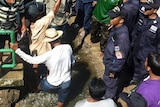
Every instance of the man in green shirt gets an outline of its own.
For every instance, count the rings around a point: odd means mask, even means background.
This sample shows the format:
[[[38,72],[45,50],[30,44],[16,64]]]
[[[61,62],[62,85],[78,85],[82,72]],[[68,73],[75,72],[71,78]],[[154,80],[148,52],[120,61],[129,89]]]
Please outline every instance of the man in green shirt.
[[[97,0],[97,3],[94,9],[92,17],[91,30],[91,41],[92,43],[96,43],[100,41],[100,45],[101,51],[102,52],[101,55],[103,57],[104,50],[105,46],[108,36],[108,30],[109,26],[110,18],[107,14],[107,12],[111,10],[117,5],[121,4],[124,1],[122,0]]]

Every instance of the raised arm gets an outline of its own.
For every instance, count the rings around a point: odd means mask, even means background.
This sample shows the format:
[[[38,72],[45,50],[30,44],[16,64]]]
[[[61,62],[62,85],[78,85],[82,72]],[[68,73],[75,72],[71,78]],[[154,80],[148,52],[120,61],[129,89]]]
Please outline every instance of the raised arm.
[[[57,0],[52,10],[53,10],[53,13],[56,14],[60,6],[61,2],[61,0]]]
[[[27,30],[26,23],[24,15],[21,19],[22,27],[21,28],[21,32],[25,32]]]

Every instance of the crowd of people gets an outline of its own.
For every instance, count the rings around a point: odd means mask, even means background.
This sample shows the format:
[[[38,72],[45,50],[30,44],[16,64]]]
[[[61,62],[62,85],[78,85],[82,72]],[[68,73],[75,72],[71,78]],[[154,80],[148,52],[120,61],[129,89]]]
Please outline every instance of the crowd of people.
[[[27,0],[0,0],[0,26],[1,30],[13,30],[15,33],[15,37],[16,43],[10,43],[10,48],[26,62],[32,65],[35,72],[39,72],[37,70],[40,64],[46,67],[46,76],[41,80],[36,89],[37,92],[41,90],[49,92],[57,89],[58,97],[58,107],[64,107],[66,99],[70,90],[69,88],[71,83],[71,70],[75,61],[72,47],[67,43],[62,43],[62,39],[64,35],[71,36],[63,33],[70,27],[67,22],[69,17],[74,14],[76,18],[72,25],[74,30],[75,29],[85,28],[78,36],[86,37],[89,33],[91,35],[90,42],[95,43],[100,42],[100,55],[103,60],[104,68],[105,66],[103,77],[99,78],[93,77],[89,85],[89,93],[90,97],[76,103],[74,107],[88,107],[92,106],[95,107],[99,106],[103,107],[107,106],[114,107],[160,107],[160,91],[159,93],[160,85],[160,18],[157,10],[160,8],[160,0],[75,0],[56,0],[51,10],[47,11],[46,5],[43,1]],[[17,35],[22,35],[26,32],[29,32],[29,53],[22,49],[17,40]],[[123,85],[119,86],[121,73],[125,74],[124,77],[127,77],[128,72],[132,72],[133,74],[129,80]],[[126,93],[122,92],[123,87],[132,84],[136,85],[136,89],[130,93]],[[10,40],[9,35],[2,35],[0,38],[0,49],[4,48],[5,40]],[[0,66],[3,62],[2,57],[4,53],[0,52]],[[76,14],[72,11],[76,9]]]

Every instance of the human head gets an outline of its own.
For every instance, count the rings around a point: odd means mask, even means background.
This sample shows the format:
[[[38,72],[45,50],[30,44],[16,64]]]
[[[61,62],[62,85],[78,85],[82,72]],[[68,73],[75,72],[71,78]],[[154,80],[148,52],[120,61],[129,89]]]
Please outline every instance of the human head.
[[[121,98],[123,102],[124,101],[127,105],[124,106],[128,107],[147,107],[147,103],[143,96],[140,94],[136,92],[133,92],[130,94],[123,92],[121,94],[120,92],[119,98],[120,96],[120,100]],[[122,103],[121,105],[123,105]]]
[[[95,77],[93,78],[92,79],[89,85],[89,93],[92,98],[98,101],[102,99],[102,98],[105,94],[106,90],[106,87],[104,81],[100,78]]]
[[[151,71],[154,75],[159,76],[160,76],[160,54],[152,53],[150,54],[149,54],[147,58],[145,63],[146,67],[147,72],[148,71]]]
[[[29,21],[34,22],[42,17],[46,15],[46,5],[44,3],[38,2],[34,2],[34,1],[30,3],[29,3],[27,8],[26,6],[26,12],[27,10],[26,14],[28,14],[26,16],[28,20],[29,18]]]
[[[160,6],[159,9],[157,10],[157,14],[160,18]]]
[[[123,3],[127,2],[129,0],[123,0]]]
[[[120,6],[115,6],[112,10],[108,12],[108,16],[109,15],[111,19],[113,19],[120,16],[123,20],[124,19],[127,17],[127,11],[123,8]]]
[[[4,3],[5,5],[6,3],[10,6],[14,6],[12,5],[17,1],[15,0],[1,0],[2,4]]]
[[[4,0],[8,3],[15,3],[16,0]]]
[[[144,2],[143,3],[148,1],[146,0],[140,0],[140,2]]]
[[[54,42],[60,39],[63,33],[64,32],[60,30],[56,30],[55,28],[50,28],[46,30],[45,33],[45,39],[44,37],[43,42]]]
[[[145,13],[146,11],[151,10],[157,11],[160,5],[160,1],[158,0],[147,0],[143,2],[142,2],[140,7],[140,11],[141,13]],[[155,11],[154,13],[156,13]]]
[[[108,14],[110,17],[110,25],[115,26],[120,25],[118,24],[123,24],[125,19],[127,18],[127,11],[123,8],[119,6],[115,6],[117,7],[113,7],[115,8],[113,9],[112,10],[108,12]]]

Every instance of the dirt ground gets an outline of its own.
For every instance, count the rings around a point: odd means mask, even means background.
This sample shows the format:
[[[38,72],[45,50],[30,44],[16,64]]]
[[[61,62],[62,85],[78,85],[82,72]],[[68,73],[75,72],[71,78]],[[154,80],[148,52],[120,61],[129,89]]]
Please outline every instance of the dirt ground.
[[[88,83],[90,79],[94,76],[102,77],[104,71],[104,67],[102,63],[102,58],[98,56],[100,52],[99,43],[93,44],[90,43],[90,35],[89,35],[85,38],[84,38],[81,36],[77,35],[76,39],[73,42],[73,50],[77,52],[74,53],[75,59],[76,57],[76,62],[73,68],[72,77],[71,89],[71,93],[69,94],[68,99],[66,102],[66,107],[73,107],[77,101],[88,97]],[[57,105],[57,94],[52,93],[42,92],[37,93],[31,92],[28,93],[28,90],[25,89],[25,87],[18,87],[21,91],[19,94],[19,90],[16,90],[12,92],[12,90],[8,89],[1,91],[2,94],[0,94],[6,97],[3,97],[9,100],[3,101],[0,102],[0,106],[7,107],[11,107],[12,104],[10,103],[16,102],[16,104],[12,106],[12,107],[56,107]],[[50,9],[53,4],[53,0],[38,0],[41,2],[45,2],[47,6],[47,9]],[[29,78],[35,79],[34,75],[36,74],[31,73],[32,71],[31,72],[27,74],[28,77],[29,75]],[[69,20],[69,24],[70,24],[74,21],[75,17],[71,17]],[[23,64],[26,66],[28,73],[30,65],[26,64]],[[27,82],[34,82],[29,79],[28,78]],[[19,95],[20,94],[20,99],[17,101]],[[4,92],[7,94],[3,94]],[[25,76],[26,76],[26,74],[24,74]]]
[[[73,107],[77,101],[88,97],[88,83],[91,78],[95,76],[102,77],[104,70],[104,66],[102,62],[102,58],[99,55],[100,52],[99,43],[93,44],[90,43],[90,35],[89,35],[85,38],[83,44],[82,41],[83,37],[79,35],[78,34],[76,38],[73,42],[73,50],[76,51],[74,55],[76,60],[76,62],[73,68],[72,77],[71,89],[71,93],[69,95],[68,100],[66,103],[66,107]],[[18,102],[16,103],[15,107],[56,107],[57,103],[57,94],[42,92],[38,93],[31,93],[27,94],[27,96]],[[75,17],[72,17],[69,21],[69,23],[72,23]]]
[[[90,34],[86,37],[85,38],[79,35],[77,35],[75,40],[73,42],[73,50],[77,52],[74,53],[75,59],[76,57],[76,62],[73,68],[72,77],[71,87],[71,91],[66,102],[66,107],[74,107],[75,103],[80,100],[88,97],[88,83],[91,78],[95,76],[99,77],[101,78],[104,72],[104,66],[102,61],[102,57],[100,57],[100,50],[99,43],[92,44],[90,41]],[[57,94],[44,92],[35,93],[32,92],[28,93],[24,96],[13,106],[16,107],[57,107]],[[47,4],[47,6],[51,6],[53,2],[53,0],[38,0]],[[71,17],[69,20],[69,24],[70,24],[74,21],[75,17]],[[27,91],[22,89],[22,90],[21,94],[26,93],[22,91]],[[36,77],[32,77],[30,78],[34,78]],[[6,106],[4,107],[8,107],[10,106]]]

